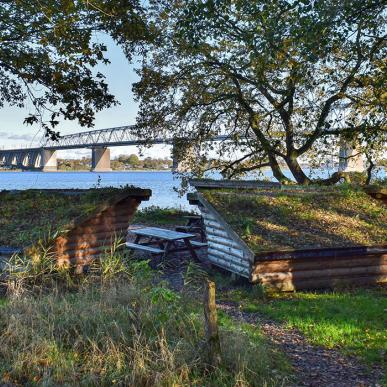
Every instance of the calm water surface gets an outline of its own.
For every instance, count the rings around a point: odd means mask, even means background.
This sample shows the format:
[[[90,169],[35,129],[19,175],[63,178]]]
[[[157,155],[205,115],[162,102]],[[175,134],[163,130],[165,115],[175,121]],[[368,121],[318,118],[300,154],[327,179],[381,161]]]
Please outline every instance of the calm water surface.
[[[147,207],[152,205],[156,205],[162,207],[180,207],[188,209],[193,208],[189,204],[185,197],[181,197],[175,192],[174,187],[179,187],[180,181],[173,176],[171,172],[108,172],[104,173],[98,172],[51,172],[47,173],[37,172],[0,172],[0,190],[43,188],[91,188],[96,186],[100,177],[100,187],[107,187],[109,186],[118,187],[125,185],[132,185],[143,188],[147,188],[152,190],[152,196],[148,202],[143,202],[141,207]]]

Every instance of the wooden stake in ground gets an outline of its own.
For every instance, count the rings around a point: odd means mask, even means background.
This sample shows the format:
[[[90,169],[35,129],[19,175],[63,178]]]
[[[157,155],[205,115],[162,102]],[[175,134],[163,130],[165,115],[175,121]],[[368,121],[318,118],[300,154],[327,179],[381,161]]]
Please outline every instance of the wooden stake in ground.
[[[221,362],[221,352],[217,321],[217,315],[215,295],[215,283],[212,281],[206,280],[204,286],[204,309],[206,330],[207,342],[208,351],[210,364],[215,367],[219,366]]]

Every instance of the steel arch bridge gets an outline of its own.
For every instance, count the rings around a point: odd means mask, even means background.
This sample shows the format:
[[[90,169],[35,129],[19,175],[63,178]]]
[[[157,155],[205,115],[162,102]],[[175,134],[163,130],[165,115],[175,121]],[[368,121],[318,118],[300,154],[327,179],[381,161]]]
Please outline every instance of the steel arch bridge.
[[[19,149],[0,150],[0,166],[11,168],[30,170],[57,171],[57,164],[56,151],[60,150],[86,148],[91,148],[92,152],[92,171],[110,171],[110,149],[107,147],[149,144],[169,144],[173,146],[176,140],[172,138],[159,138],[151,139],[146,141],[138,138],[134,133],[135,125],[129,125],[104,129],[94,130],[61,136],[58,140],[46,140],[42,142],[40,147]],[[361,158],[353,155],[357,152],[349,146],[344,145],[340,151],[340,170],[364,170],[364,166]],[[220,135],[208,141],[226,141],[229,137],[224,135]],[[179,163],[174,158],[174,169],[179,170]]]
[[[56,156],[56,150],[62,150],[88,148],[92,148],[92,170],[97,171],[106,171],[110,170],[110,151],[107,147],[149,144],[169,144],[173,146],[174,142],[174,138],[161,138],[151,139],[146,141],[138,138],[134,133],[134,125],[87,131],[61,136],[56,140],[43,140],[40,147],[19,149],[0,150],[0,166],[22,169],[31,170],[53,171],[57,169]],[[216,136],[211,141],[222,141],[227,140],[228,136]],[[173,165],[177,168],[175,160]]]

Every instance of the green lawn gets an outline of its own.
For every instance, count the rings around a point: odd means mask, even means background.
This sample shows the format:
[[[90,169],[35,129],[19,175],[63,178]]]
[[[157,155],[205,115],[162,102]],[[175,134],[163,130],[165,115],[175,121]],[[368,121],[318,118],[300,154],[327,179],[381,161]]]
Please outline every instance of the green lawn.
[[[382,288],[370,290],[341,291],[321,293],[301,292],[290,294],[280,294],[268,295],[265,300],[254,300],[248,291],[234,292],[231,296],[234,300],[238,300],[246,311],[262,313],[272,318],[282,322],[287,326],[296,328],[302,332],[311,343],[329,348],[336,348],[346,354],[355,355],[362,359],[367,363],[385,364],[387,348],[387,290]]]

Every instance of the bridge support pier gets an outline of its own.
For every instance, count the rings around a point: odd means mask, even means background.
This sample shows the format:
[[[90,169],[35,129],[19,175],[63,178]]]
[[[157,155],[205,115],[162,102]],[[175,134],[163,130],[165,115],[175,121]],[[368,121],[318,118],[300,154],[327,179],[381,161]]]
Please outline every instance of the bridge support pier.
[[[107,172],[112,171],[110,164],[110,149],[108,148],[103,147],[101,148],[92,148],[92,162],[91,171],[96,172]]]
[[[362,154],[358,148],[347,142],[343,141],[340,146],[339,157],[339,171],[346,172],[365,172],[365,167],[364,162]]]
[[[56,150],[44,149],[41,152],[41,170],[44,172],[53,172],[57,171],[57,154]]]

